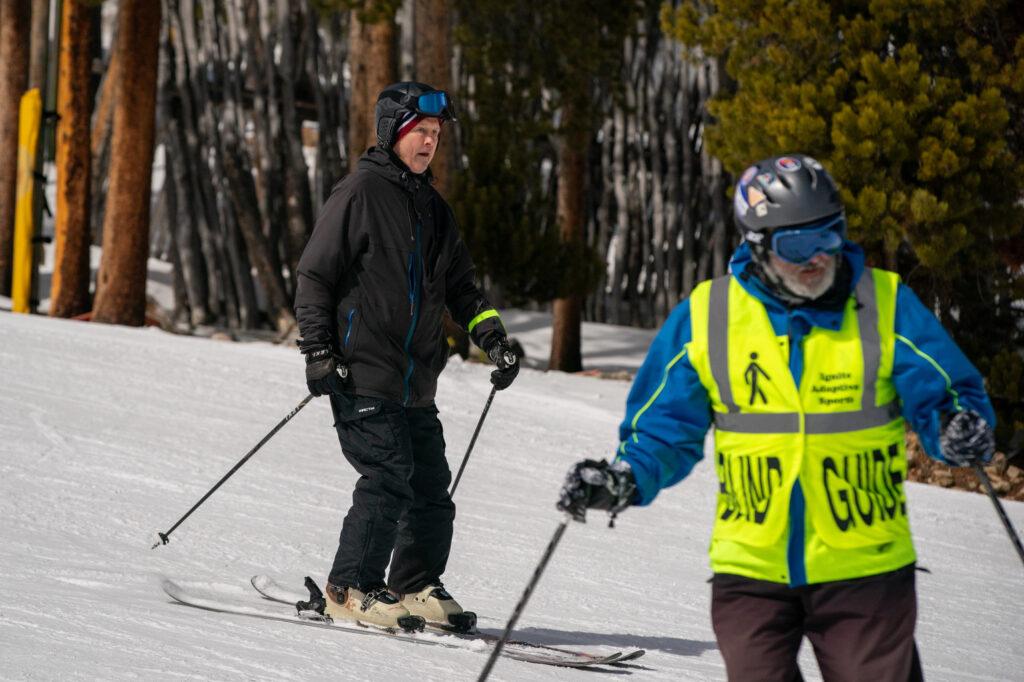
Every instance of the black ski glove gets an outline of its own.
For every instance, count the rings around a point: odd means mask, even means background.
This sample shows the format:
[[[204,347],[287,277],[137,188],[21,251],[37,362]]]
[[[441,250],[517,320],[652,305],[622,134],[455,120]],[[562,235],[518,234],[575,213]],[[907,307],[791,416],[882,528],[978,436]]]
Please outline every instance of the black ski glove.
[[[501,336],[488,348],[487,355],[498,368],[491,373],[491,383],[499,390],[504,390],[510,386],[519,372],[519,358],[510,345],[506,337]]]
[[[945,415],[942,421],[942,431],[940,435],[940,445],[943,458],[950,464],[956,466],[968,466],[989,461],[995,450],[995,436],[992,428],[978,412],[971,410],[967,410]]]
[[[587,508],[606,510],[616,513],[633,504],[636,491],[635,479],[629,464],[620,460],[609,465],[607,461],[584,460],[575,464],[568,472],[560,494],[560,498],[556,505],[558,509],[571,514],[576,521],[584,522]]]
[[[342,363],[329,346],[321,345],[315,345],[302,349],[306,362],[306,368],[305,372],[308,389],[315,396],[319,396],[342,393],[349,373],[349,367]]]

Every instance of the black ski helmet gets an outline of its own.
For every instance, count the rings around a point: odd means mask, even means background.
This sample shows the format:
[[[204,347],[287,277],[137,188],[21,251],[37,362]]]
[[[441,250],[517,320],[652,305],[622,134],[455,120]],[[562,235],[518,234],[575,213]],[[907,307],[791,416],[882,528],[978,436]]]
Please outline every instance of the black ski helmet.
[[[443,121],[456,121],[450,97],[443,91],[439,91],[427,84],[416,82],[400,82],[389,85],[379,94],[375,108],[375,126],[378,147],[389,150],[395,143],[398,130],[404,118],[410,113],[437,118]],[[432,101],[441,105],[426,111],[421,106],[420,97],[434,95]]]
[[[757,162],[744,171],[736,185],[734,197],[734,218],[744,237],[754,248],[755,255],[762,255],[771,231],[780,227],[795,228],[844,213],[835,183],[819,162],[809,156],[792,154],[772,157]]]

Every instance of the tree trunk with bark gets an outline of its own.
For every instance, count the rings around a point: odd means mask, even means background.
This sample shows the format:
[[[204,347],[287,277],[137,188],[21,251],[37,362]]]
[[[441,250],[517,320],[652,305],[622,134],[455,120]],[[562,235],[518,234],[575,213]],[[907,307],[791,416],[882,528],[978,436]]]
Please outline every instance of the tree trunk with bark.
[[[374,124],[374,112],[377,95],[388,85],[395,82],[397,69],[395,50],[396,31],[393,15],[377,11],[381,18],[365,11],[353,10],[350,15],[350,68],[352,87],[349,109],[349,171],[355,170],[359,157],[370,147],[376,145],[376,132]]]
[[[577,118],[571,104],[567,104],[565,112],[565,130],[559,144],[557,205],[557,221],[562,244],[581,244],[583,237],[584,213],[584,187],[586,171],[587,146],[590,138],[589,132],[578,127]],[[577,292],[554,300],[552,309],[553,315],[552,343],[549,369],[570,372],[582,371],[581,344],[581,325],[583,296]],[[574,253],[582,250],[573,249]]]
[[[26,89],[29,57],[27,36],[29,31],[31,6],[30,0],[0,0],[0,295],[10,296],[18,150],[18,127],[20,100]]]
[[[142,325],[145,318],[145,295],[148,249],[150,196],[155,126],[155,107],[161,11],[160,3],[147,0],[122,0],[118,10],[118,50],[122,58],[121,77],[115,86],[116,92],[110,172],[111,176],[103,234],[103,252],[93,310],[93,320],[117,324]]]
[[[114,84],[120,80],[120,61],[117,57],[117,33],[115,28],[110,51],[97,92],[92,121],[91,136],[91,223],[93,243],[100,244],[102,240],[102,228],[109,177],[110,146],[115,96]]]
[[[451,14],[449,0],[414,0],[415,69],[416,79],[437,89],[450,92],[452,79],[451,72]],[[440,144],[431,164],[431,170],[435,179],[435,187],[443,196],[448,197],[452,188],[455,142],[453,124],[449,124],[442,132]]]
[[[39,88],[45,103],[46,94],[43,90],[46,82],[47,64],[47,57],[49,46],[48,33],[50,0],[32,0],[32,9],[30,31],[30,56],[28,78],[28,89]]]
[[[78,0],[65,0],[62,8],[57,107],[59,118],[56,139],[56,173],[55,258],[51,288],[50,316],[71,317],[89,311],[90,245],[90,127],[91,105],[90,89],[92,20],[90,8]]]

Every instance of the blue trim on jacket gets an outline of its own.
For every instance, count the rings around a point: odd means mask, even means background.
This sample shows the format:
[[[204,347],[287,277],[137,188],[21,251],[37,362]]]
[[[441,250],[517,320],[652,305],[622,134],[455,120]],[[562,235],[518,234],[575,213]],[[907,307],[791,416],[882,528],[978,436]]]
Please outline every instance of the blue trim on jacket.
[[[630,464],[637,482],[637,505],[650,505],[660,490],[680,482],[703,457],[704,438],[711,425],[711,408],[709,398],[685,351],[692,337],[689,299],[676,306],[654,339],[629,392],[617,456]],[[897,293],[895,329],[897,336],[893,373],[894,386],[902,402],[902,414],[917,433],[928,455],[942,460],[938,439],[942,412],[969,409],[977,410],[993,428],[996,420],[981,377],[933,315],[907,286],[900,284]],[[755,277],[743,276],[752,258],[747,243],[739,247],[730,261],[730,272],[749,293],[764,303],[775,334],[790,336],[790,369],[798,386],[803,372],[802,338],[815,326],[836,330],[842,325],[843,312],[786,307]],[[807,582],[803,556],[805,508],[801,489],[791,503],[788,548],[791,585]],[[864,270],[864,252],[858,245],[846,241],[842,253],[853,269],[853,282],[857,282]]]

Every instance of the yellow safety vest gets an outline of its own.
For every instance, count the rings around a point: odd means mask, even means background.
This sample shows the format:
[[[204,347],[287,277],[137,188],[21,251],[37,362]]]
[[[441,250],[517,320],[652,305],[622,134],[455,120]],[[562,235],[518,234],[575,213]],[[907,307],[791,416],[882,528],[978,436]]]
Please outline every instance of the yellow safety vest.
[[[688,356],[711,400],[715,430],[715,466],[720,484],[710,553],[713,570],[777,582],[790,582],[788,555],[791,492],[798,480],[805,498],[803,554],[808,584],[872,575],[902,567],[915,560],[903,487],[907,469],[902,420],[892,379],[895,340],[894,321],[898,275],[868,267],[858,281],[837,331],[814,326],[803,340],[803,379],[798,387],[789,368],[789,337],[775,335],[764,305],[730,276],[699,284],[691,296],[692,339]]]

